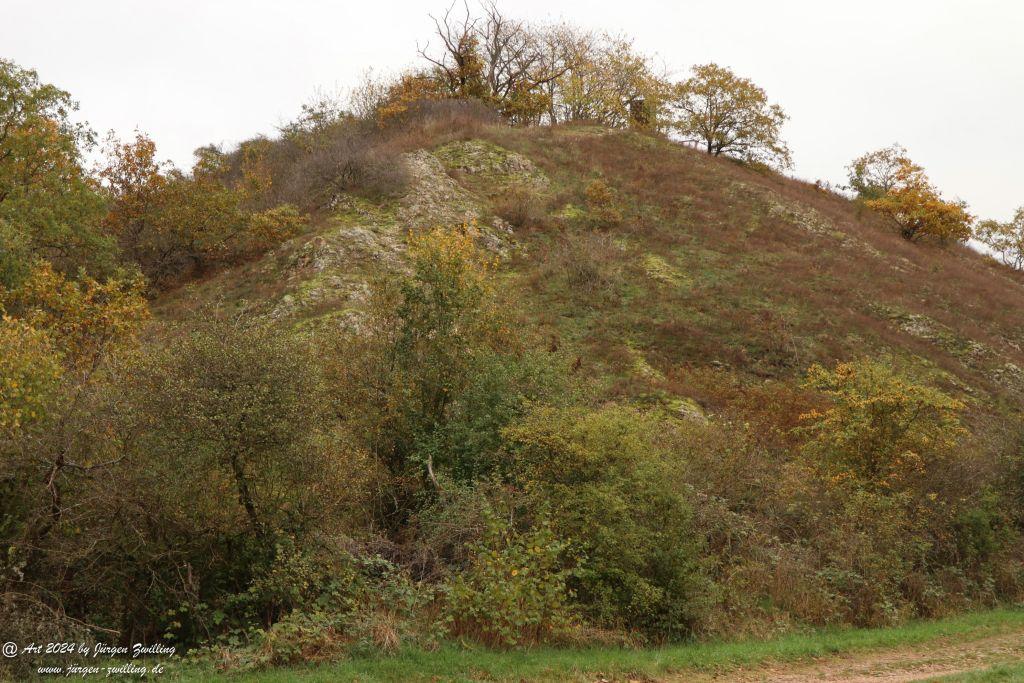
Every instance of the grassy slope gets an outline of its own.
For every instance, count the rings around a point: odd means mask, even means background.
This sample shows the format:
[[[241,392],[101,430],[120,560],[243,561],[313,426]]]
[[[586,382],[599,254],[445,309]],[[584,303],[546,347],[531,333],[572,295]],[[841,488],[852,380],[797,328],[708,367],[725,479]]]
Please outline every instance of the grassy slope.
[[[582,370],[596,381],[597,397],[667,405],[694,398],[705,410],[718,411],[731,399],[721,387],[737,382],[746,388],[767,381],[794,386],[809,364],[879,354],[968,401],[975,430],[998,430],[1002,416],[1019,410],[1024,380],[1023,277],[967,249],[908,244],[878,219],[847,200],[802,182],[752,170],[643,135],[573,129],[489,130],[473,134],[532,159],[551,180],[543,200],[548,216],[516,231],[517,250],[502,270],[503,285],[518,301],[525,330],[580,357]],[[335,680],[365,676],[406,680],[426,671],[453,677],[484,669],[506,677],[562,676],[578,670],[614,672],[655,671],[688,666],[731,666],[774,657],[803,657],[849,647],[880,647],[947,634],[965,633],[984,624],[1021,621],[1018,613],[998,613],[885,631],[854,631],[790,637],[771,642],[689,646],[657,651],[553,651],[502,654],[453,650],[347,663],[312,674],[310,680]],[[186,294],[239,306],[242,300],[271,309],[286,291],[300,296],[307,284],[320,288],[325,274],[288,266],[314,240],[366,224],[382,241],[402,239],[392,206],[376,207],[359,204],[319,223],[318,236],[306,236],[259,261],[226,272],[169,297],[157,307],[162,317],[182,319],[191,314]],[[596,230],[564,217],[585,204],[584,187],[599,176],[618,192],[623,224]],[[452,176],[478,199],[486,218],[492,202],[500,201],[506,178],[454,172]],[[591,244],[587,257],[599,277],[585,288],[568,279],[564,269],[566,244]],[[359,249],[343,252],[342,279],[373,279],[388,270]],[[351,308],[353,298],[336,305],[329,295],[303,314],[282,318],[283,323],[301,325]],[[783,398],[774,390],[760,411],[783,411]],[[782,414],[769,416],[769,423],[785,422]],[[292,680],[290,672],[266,680]],[[425,142],[432,149],[450,140]]]
[[[447,647],[435,652],[405,652],[393,657],[358,659],[317,667],[286,669],[257,674],[220,676],[204,671],[191,671],[182,675],[181,680],[260,681],[270,683],[280,681],[455,681],[481,680],[494,681],[594,680],[598,674],[614,679],[651,677],[668,673],[717,672],[771,662],[788,662],[853,652],[918,645],[942,638],[955,638],[959,641],[981,638],[1024,628],[1024,610],[999,610],[962,616],[940,621],[911,623],[897,628],[833,630],[790,635],[775,639],[681,645],[657,649],[632,650],[618,649],[540,649],[506,652],[482,651]],[[999,667],[989,674],[992,680],[1006,680],[1013,667]],[[967,678],[966,680],[991,680],[987,678]]]
[[[506,135],[504,143],[538,162],[571,197],[588,179],[599,175],[619,191],[627,220],[608,231],[622,250],[606,257],[619,260],[620,282],[607,297],[582,295],[554,279],[538,279],[535,273],[552,238],[551,231],[526,236],[530,254],[517,265],[531,283],[527,291],[543,304],[534,309],[535,319],[580,344],[586,360],[617,380],[613,392],[636,396],[662,392],[687,393],[684,368],[719,365],[756,378],[795,378],[811,363],[882,353],[958,393],[988,405],[1017,406],[1022,386],[1014,369],[1024,366],[1020,276],[964,248],[912,245],[847,200],[804,183],[754,171],[677,146],[631,134],[599,136],[531,131]]]
[[[744,381],[797,380],[809,364],[885,353],[901,367],[970,401],[979,420],[1017,409],[1024,387],[1024,313],[1021,276],[965,248],[910,244],[850,201],[809,184],[754,170],[639,134],[564,128],[560,129],[486,129],[475,134],[524,155],[542,168],[551,182],[542,199],[548,217],[518,229],[514,239],[519,248],[502,275],[519,300],[525,329],[580,356],[584,371],[601,382],[601,395],[639,401],[668,401],[693,397],[713,411],[721,398],[704,391],[693,370],[725,371]],[[319,236],[305,236],[257,262],[224,273],[170,296],[156,308],[167,318],[187,317],[187,292],[233,305],[275,302],[285,293],[318,296],[317,304],[290,318],[300,324],[312,317],[348,312],[356,282],[372,279],[386,270],[366,250],[365,240],[346,252],[346,230],[367,227],[383,241],[401,241],[406,228],[390,204],[379,208],[362,201],[320,222],[318,230],[341,255],[332,277],[293,265]],[[615,190],[625,220],[619,225],[596,230],[564,217],[585,204],[584,188],[599,176]],[[461,171],[451,174],[478,204],[484,221],[507,190],[508,177]],[[582,287],[564,273],[567,243],[582,244],[596,280]],[[431,149],[451,138],[422,142]]]

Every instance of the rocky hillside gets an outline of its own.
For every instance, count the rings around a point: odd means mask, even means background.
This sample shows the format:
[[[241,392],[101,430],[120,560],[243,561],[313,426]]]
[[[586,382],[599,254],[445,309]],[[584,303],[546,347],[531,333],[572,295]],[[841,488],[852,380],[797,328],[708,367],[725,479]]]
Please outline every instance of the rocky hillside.
[[[731,384],[798,379],[811,363],[883,354],[898,366],[969,400],[978,413],[1017,409],[1024,386],[1022,279],[1015,273],[965,248],[910,244],[899,238],[885,222],[843,197],[811,185],[706,156],[663,139],[593,128],[512,130],[494,127],[471,139],[458,139],[404,154],[410,181],[403,197],[379,203],[341,194],[313,230],[260,259],[168,296],[158,307],[167,317],[186,315],[184,302],[218,299],[303,328],[330,330],[333,325],[357,325],[373,281],[403,268],[407,232],[438,225],[474,226],[481,244],[502,260],[506,291],[516,291],[524,327],[542,343],[569,350],[579,358],[578,366],[598,380],[604,395],[663,402],[689,412],[720,408],[693,377],[695,371],[712,368]]]

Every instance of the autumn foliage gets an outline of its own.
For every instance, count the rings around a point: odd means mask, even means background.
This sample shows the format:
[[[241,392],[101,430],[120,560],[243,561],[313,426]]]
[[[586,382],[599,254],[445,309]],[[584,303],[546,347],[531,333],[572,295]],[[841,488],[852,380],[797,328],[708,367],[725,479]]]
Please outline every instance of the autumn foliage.
[[[945,200],[937,188],[930,182],[923,168],[910,160],[901,146],[895,146],[869,153],[855,160],[848,169],[851,187],[868,206],[892,218],[904,238],[914,242],[929,238],[944,242],[963,242],[971,237],[974,218],[967,210],[966,202]]]
[[[103,224],[117,239],[122,250],[160,287],[220,264],[229,263],[263,251],[298,233],[302,221],[293,207],[279,206],[261,213],[248,210],[245,202],[256,193],[266,191],[269,181],[260,165],[259,154],[246,154],[243,159],[241,179],[232,187],[222,182],[223,158],[216,150],[200,149],[192,174],[188,175],[157,161],[155,145],[146,135],[138,134],[132,142],[108,141],[108,161],[98,172],[110,197],[109,210]]]
[[[222,668],[253,669],[457,642],[505,648],[569,642],[643,644],[840,625],[885,625],[1024,597],[1022,386],[1011,271],[954,250],[922,248],[908,242],[966,240],[974,220],[962,202],[947,200],[899,145],[866,154],[850,165],[850,198],[768,171],[792,163],[782,132],[787,116],[760,86],[719,64],[703,64],[677,84],[629,39],[571,26],[517,21],[489,4],[441,15],[416,67],[394,78],[368,79],[351,103],[320,94],[275,133],[228,148],[201,146],[189,170],[162,161],[150,137],[110,138],[95,169],[83,166],[95,135],[73,121],[71,96],[8,61],[0,61],[0,642],[97,636],[123,643],[163,641]],[[1014,268],[1024,264],[1024,213],[1007,222],[982,221],[974,234]],[[408,225],[420,209],[439,224],[427,230]],[[0,661],[0,678],[28,663]]]
[[[703,147],[708,154],[733,156],[750,161],[758,161],[785,168],[791,165],[790,152],[781,139],[781,127],[788,118],[778,104],[769,104],[765,91],[748,79],[737,76],[727,68],[712,63],[693,67],[693,76],[676,86],[671,103],[680,113],[673,125],[684,138]]]

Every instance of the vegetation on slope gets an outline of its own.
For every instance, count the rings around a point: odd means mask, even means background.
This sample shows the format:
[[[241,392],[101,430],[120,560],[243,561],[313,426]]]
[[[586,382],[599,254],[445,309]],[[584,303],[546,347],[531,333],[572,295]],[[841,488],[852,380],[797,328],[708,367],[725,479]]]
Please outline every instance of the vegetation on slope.
[[[106,639],[170,642],[212,667],[254,669],[414,647],[657,644],[697,637],[770,634],[811,626],[882,625],[1018,600],[1024,587],[1020,406],[1024,383],[1020,273],[960,245],[972,219],[959,203],[944,200],[901,149],[883,150],[853,162],[856,199],[778,175],[759,162],[787,156],[777,132],[782,115],[753,84],[708,66],[673,91],[677,97],[713,96],[769,116],[760,130],[689,126],[668,116],[669,92],[627,46],[605,44],[588,58],[626,65],[646,94],[574,87],[596,73],[584,62],[523,89],[481,80],[476,28],[455,24],[464,33],[432,70],[380,85],[362,117],[319,102],[273,138],[250,139],[231,151],[203,147],[188,174],[159,163],[148,138],[111,144],[107,162],[90,175],[80,157],[91,137],[66,122],[69,97],[4,61],[6,116],[18,147],[0,161],[0,237],[11,240],[1,275],[0,474],[0,640]],[[706,155],[665,135],[670,126],[709,135]]]

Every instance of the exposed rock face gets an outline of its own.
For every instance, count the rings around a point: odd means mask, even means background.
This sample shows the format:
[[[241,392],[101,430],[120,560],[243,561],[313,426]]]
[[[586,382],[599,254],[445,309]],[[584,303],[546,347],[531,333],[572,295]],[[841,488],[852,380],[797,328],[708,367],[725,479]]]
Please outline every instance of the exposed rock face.
[[[450,143],[435,151],[436,156],[447,170],[468,175],[475,179],[477,188],[487,195],[503,191],[510,185],[541,192],[548,189],[549,181],[542,171],[526,157],[488,142],[477,140]]]
[[[447,226],[475,225],[480,246],[505,258],[512,247],[512,227],[500,218],[484,222],[487,211],[483,188],[501,188],[513,183],[545,188],[548,180],[528,159],[490,143],[471,141],[452,143],[434,152],[420,150],[404,156],[410,178],[408,190],[394,205],[381,207],[350,197],[341,197],[334,208],[337,212],[329,227],[292,250],[283,260],[284,274],[288,287],[269,314],[276,318],[315,316],[345,326],[358,325],[373,280],[382,274],[406,269],[406,237],[409,232]],[[478,190],[469,189],[451,177],[448,171],[454,167],[473,177],[466,184]]]
[[[411,178],[410,189],[402,199],[397,220],[411,229],[434,227],[440,225],[458,225],[481,218],[480,203],[466,190],[448,176],[443,165],[433,153],[423,150],[406,155],[406,162]]]

